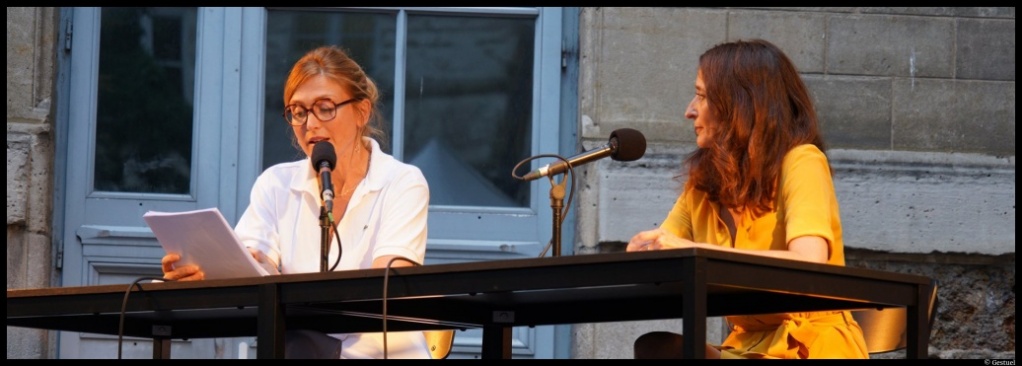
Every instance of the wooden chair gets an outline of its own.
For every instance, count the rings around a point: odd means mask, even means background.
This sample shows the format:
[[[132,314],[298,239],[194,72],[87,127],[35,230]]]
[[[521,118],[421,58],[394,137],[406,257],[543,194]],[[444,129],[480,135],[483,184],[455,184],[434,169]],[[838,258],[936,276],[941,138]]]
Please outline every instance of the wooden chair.
[[[442,330],[424,331],[426,339],[432,359],[446,359],[450,353],[453,345],[454,329],[450,329],[448,330]]]
[[[907,346],[906,333],[907,308],[900,308],[872,309],[863,309],[850,311],[852,316],[862,329],[869,354],[876,354],[890,352],[902,349]],[[937,306],[937,284],[934,280],[928,308],[929,326],[932,333]]]

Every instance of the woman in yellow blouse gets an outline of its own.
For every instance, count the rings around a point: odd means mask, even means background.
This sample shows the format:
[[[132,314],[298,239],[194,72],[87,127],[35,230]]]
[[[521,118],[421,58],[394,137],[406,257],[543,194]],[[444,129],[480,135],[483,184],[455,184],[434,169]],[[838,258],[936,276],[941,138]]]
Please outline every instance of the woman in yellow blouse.
[[[698,149],[685,159],[686,181],[683,192],[660,228],[639,233],[630,240],[627,251],[636,251],[696,247],[844,266],[842,234],[838,204],[812,100],[794,65],[780,49],[763,39],[718,44],[700,56],[694,96],[685,113],[686,118],[693,120]],[[713,358],[869,358],[861,330],[847,311],[833,311],[726,317],[732,331],[720,347],[707,345],[707,356]],[[681,356],[682,335],[668,332],[651,332],[639,337],[634,344],[636,358],[676,358]]]

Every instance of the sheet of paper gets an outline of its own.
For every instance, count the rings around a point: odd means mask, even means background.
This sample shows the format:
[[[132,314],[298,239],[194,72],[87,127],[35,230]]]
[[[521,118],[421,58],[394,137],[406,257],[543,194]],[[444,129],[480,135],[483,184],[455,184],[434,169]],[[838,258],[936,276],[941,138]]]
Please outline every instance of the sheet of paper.
[[[205,279],[215,279],[262,276],[277,273],[270,265],[264,266],[255,260],[239,239],[218,209],[212,208],[180,212],[164,212],[150,211],[142,216],[166,252],[181,254],[181,259],[176,265],[198,264],[205,274]]]

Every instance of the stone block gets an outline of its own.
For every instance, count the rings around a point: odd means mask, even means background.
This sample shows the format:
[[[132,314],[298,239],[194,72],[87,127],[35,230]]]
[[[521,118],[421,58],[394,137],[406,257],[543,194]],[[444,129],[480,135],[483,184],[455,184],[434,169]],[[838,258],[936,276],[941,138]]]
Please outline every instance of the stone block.
[[[914,80],[896,80],[893,84],[893,148],[900,150],[959,152],[976,152],[999,156],[1014,156],[1015,146],[1014,132],[1015,120],[1015,83],[1003,82],[932,80]]]
[[[820,73],[824,72],[825,20],[825,15],[813,13],[756,11],[734,11],[729,14],[728,29],[728,40],[756,38],[764,39],[776,45],[786,53],[800,72],[813,73]]]
[[[1008,82],[957,81],[956,86],[955,121],[961,137],[961,151],[976,152],[997,156],[1015,156],[1015,122],[1016,118],[1015,103],[1015,82]]]
[[[31,182],[29,176],[30,166],[29,162],[30,156],[30,136],[19,134],[8,134],[7,139],[7,225],[24,225],[26,220],[27,204],[29,186]]]
[[[772,7],[736,7],[730,9],[758,9],[778,11],[810,12],[815,13],[852,13],[858,11],[859,8],[855,7],[784,7],[782,10],[775,6],[774,6]]]
[[[600,181],[598,202],[593,208],[599,211],[599,221],[598,236],[600,242],[617,241],[626,242],[638,232],[659,227],[680,194],[683,182],[673,178],[681,172],[682,158],[695,147],[687,144],[649,146],[643,158],[633,162],[600,161],[598,173]]]
[[[606,143],[612,131],[622,128],[631,128],[640,131],[646,139],[647,143],[654,142],[671,142],[694,143],[695,137],[692,120],[685,118],[680,110],[674,121],[658,121],[654,122],[648,121],[618,121],[604,122],[600,124],[600,135],[596,136],[593,140],[602,144]],[[683,105],[680,109],[685,109]]]
[[[977,154],[948,154],[890,151],[862,151],[834,149],[828,151],[841,213],[845,247],[902,253],[948,252],[999,255],[1015,252],[1015,178],[1013,158],[998,158]]]
[[[955,15],[956,11],[954,7],[863,7],[858,10],[864,14],[889,14],[910,15],[933,16],[951,16]]]
[[[1015,81],[1015,20],[973,19],[959,19],[957,27],[956,54],[956,78],[963,79],[998,80]]]
[[[47,331],[38,329],[15,327],[7,327],[7,359],[44,359],[48,358],[48,336]]]
[[[932,150],[941,151],[951,151],[956,146],[960,146],[959,129],[955,124],[954,112],[956,103],[955,81],[947,79],[897,79],[892,82],[892,140],[894,149],[922,151]]]
[[[47,233],[51,232],[53,209],[52,205],[54,192],[53,188],[54,174],[53,146],[49,141],[53,135],[48,132],[48,125],[44,124],[42,128],[32,136],[30,148],[30,156],[27,167],[30,185],[26,191],[27,199],[26,223],[29,230],[36,233]]]
[[[50,7],[18,7],[8,8],[7,35],[7,119],[41,122],[48,114],[53,75],[54,56],[52,52],[57,35],[56,8]]]
[[[28,288],[26,275],[27,269],[26,259],[27,255],[27,247],[24,241],[24,228],[22,227],[8,225],[7,229],[6,244],[7,289]]]
[[[713,45],[725,41],[727,18],[724,10],[698,10],[674,8],[601,8],[583,10],[581,42],[580,103],[581,114],[587,115],[593,124],[582,130],[583,138],[604,138],[614,129],[603,126],[633,126],[649,123],[671,124],[683,119],[684,109],[692,97],[699,55]]]
[[[40,233],[38,232],[29,232],[25,234],[24,240],[21,245],[27,246],[24,252],[26,266],[25,270],[26,276],[25,280],[28,288],[37,288],[50,287],[54,260],[51,238],[49,232]]]
[[[27,232],[23,227],[8,226],[7,233],[7,288],[38,288],[49,287],[52,267],[48,264],[53,263],[50,237],[45,234]]]
[[[829,147],[873,149],[890,149],[891,123],[890,117],[891,95],[890,80],[883,78],[803,76],[816,104],[816,108],[823,136]]]
[[[8,118],[17,116],[15,112],[31,104],[31,92],[34,81],[33,75],[36,50],[33,24],[35,20],[34,8],[16,7],[7,9],[8,14],[7,23],[7,102]]]
[[[921,77],[951,77],[954,70],[953,63],[953,52],[954,24],[952,19],[925,17],[864,15],[843,15],[830,17],[827,33],[827,74]]]
[[[1010,19],[1014,20],[1015,16],[1015,7],[955,7],[955,15],[962,17],[973,17],[996,18]]]

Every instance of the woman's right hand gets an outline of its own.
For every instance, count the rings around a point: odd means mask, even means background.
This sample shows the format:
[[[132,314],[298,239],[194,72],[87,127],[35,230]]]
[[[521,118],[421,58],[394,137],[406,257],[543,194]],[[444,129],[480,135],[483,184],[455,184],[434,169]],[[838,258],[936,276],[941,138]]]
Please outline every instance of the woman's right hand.
[[[644,231],[637,234],[631,238],[626,248],[627,252],[640,251],[644,251],[664,249],[673,249],[694,247],[701,245],[689,240],[681,238],[663,229],[657,229]]]
[[[175,268],[174,264],[180,260],[180,255],[173,253],[169,253],[163,257],[161,261],[162,265],[163,277],[165,280],[190,281],[200,280],[204,279],[204,272],[196,265],[186,265]]]
[[[268,273],[273,274],[280,274],[277,264],[271,260],[259,250],[249,247],[248,250],[253,257],[259,265],[266,269]]]

